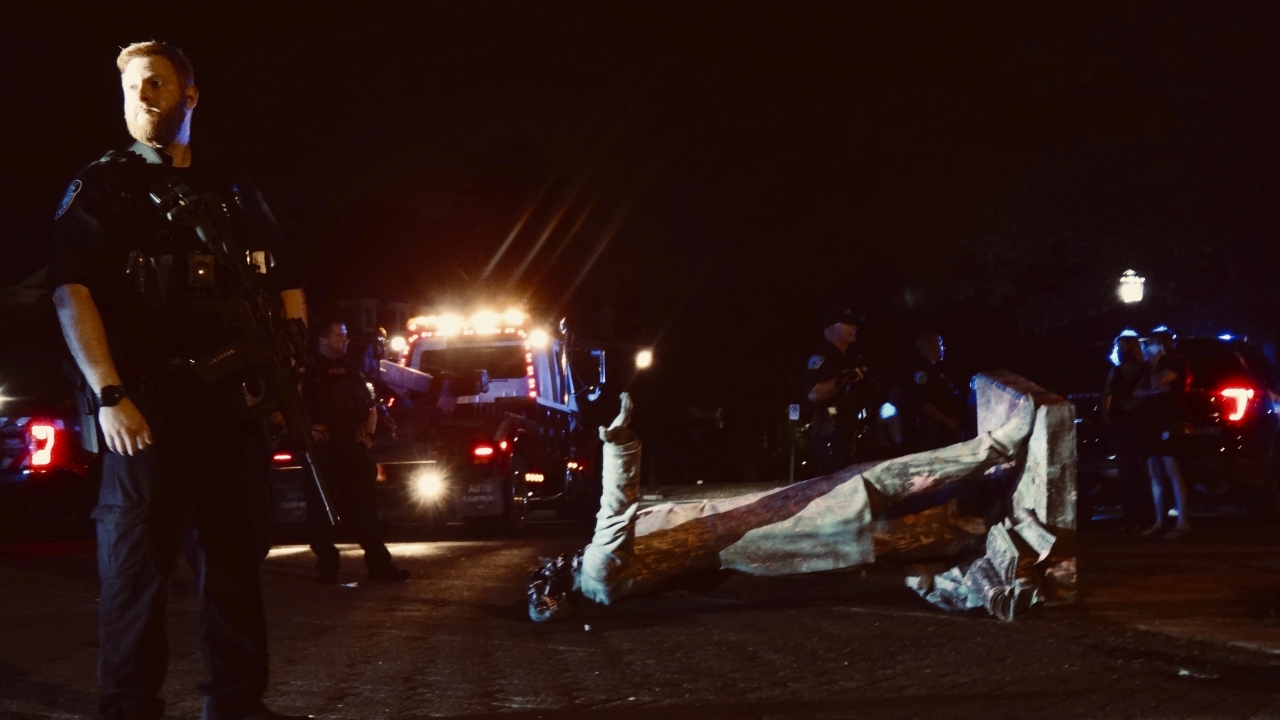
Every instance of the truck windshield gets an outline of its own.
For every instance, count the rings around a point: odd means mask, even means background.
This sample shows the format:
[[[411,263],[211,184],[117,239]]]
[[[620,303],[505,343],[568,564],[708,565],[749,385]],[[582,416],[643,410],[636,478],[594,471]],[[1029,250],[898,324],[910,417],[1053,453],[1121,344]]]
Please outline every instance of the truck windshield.
[[[424,372],[443,371],[460,375],[486,369],[491,379],[520,378],[526,377],[526,369],[522,344],[497,346],[465,346],[440,349],[423,350],[418,369]]]

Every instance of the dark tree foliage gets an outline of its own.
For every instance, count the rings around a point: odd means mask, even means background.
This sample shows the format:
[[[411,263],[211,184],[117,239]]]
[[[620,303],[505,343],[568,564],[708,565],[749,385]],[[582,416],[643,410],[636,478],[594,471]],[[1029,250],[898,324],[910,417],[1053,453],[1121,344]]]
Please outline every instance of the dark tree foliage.
[[[1187,331],[1210,332],[1224,327],[1269,336],[1280,315],[1280,303],[1272,289],[1280,264],[1271,205],[1275,196],[1275,111],[1263,98],[1274,93],[1275,63],[1263,38],[1268,19],[1245,5],[1216,5],[1211,17],[1200,7],[1161,3],[1131,3],[1105,7],[1074,4],[1049,12],[1026,10],[1007,68],[1014,86],[1025,82],[1039,109],[1023,157],[965,246],[973,266],[958,292],[1013,306],[1024,329],[1041,333],[1117,312],[1119,275],[1130,267],[1147,277],[1148,305]]]

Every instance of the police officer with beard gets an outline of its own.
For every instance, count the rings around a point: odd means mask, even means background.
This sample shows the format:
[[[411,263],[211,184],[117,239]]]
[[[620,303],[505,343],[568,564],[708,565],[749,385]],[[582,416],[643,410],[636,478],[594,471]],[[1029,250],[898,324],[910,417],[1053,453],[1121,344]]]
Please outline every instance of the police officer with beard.
[[[99,502],[93,513],[98,532],[101,716],[109,720],[158,720],[165,712],[160,693],[167,665],[165,611],[170,577],[185,528],[194,526],[203,566],[198,634],[208,678],[201,684],[205,720],[262,720],[286,717],[265,709],[262,699],[267,685],[267,642],[258,571],[265,552],[267,448],[263,431],[247,410],[246,388],[260,382],[252,367],[212,385],[202,381],[193,369],[233,342],[227,321],[242,271],[225,255],[216,255],[192,229],[166,219],[150,199],[177,185],[217,195],[256,272],[276,279],[282,317],[305,318],[305,299],[298,280],[278,258],[271,219],[255,190],[191,155],[191,117],[199,96],[190,62],[179,49],[161,42],[128,45],[118,56],[126,124],[136,143],[126,151],[110,153],[78,173],[56,213],[47,280],[67,344],[97,404],[97,419],[105,444]]]
[[[357,365],[346,357],[349,340],[345,323],[332,320],[321,327],[318,342],[319,356],[309,370],[302,392],[315,428],[316,460],[353,516],[357,539],[363,550],[369,579],[380,582],[399,582],[409,578],[409,572],[395,567],[380,534],[376,498],[377,469],[368,452],[377,423],[377,409],[368,386]],[[317,493],[311,484],[307,484],[311,547],[316,557],[320,584],[337,584],[339,554],[334,544],[334,529],[324,513]]]
[[[803,376],[803,386],[811,408],[810,434],[811,474],[816,475],[830,474],[850,465],[854,460],[854,445],[858,430],[858,413],[866,407],[860,392],[867,375],[864,361],[856,346],[856,335],[860,318],[851,308],[835,306],[823,315],[823,339],[809,356]]]

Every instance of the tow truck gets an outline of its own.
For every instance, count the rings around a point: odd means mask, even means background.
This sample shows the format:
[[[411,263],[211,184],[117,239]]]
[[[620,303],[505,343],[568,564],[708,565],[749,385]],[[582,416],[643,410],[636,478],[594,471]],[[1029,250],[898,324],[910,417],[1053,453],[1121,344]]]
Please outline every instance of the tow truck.
[[[381,432],[370,451],[378,467],[379,506],[384,521],[397,528],[425,530],[459,522],[484,526],[505,534],[519,533],[532,510],[554,510],[559,517],[584,517],[594,513],[599,501],[599,442],[594,431],[596,408],[606,381],[606,351],[577,342],[564,323],[541,323],[523,310],[480,310],[467,314],[444,312],[410,318],[405,336],[393,336],[372,389],[394,423],[394,437]],[[305,507],[300,491],[277,501],[277,506]],[[291,463],[284,453],[276,462]]]

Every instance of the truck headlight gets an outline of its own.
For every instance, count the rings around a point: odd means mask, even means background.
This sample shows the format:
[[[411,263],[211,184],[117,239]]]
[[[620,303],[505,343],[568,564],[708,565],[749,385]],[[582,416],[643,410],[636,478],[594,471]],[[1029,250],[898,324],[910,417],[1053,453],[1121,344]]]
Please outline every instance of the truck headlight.
[[[413,478],[411,484],[413,494],[419,502],[425,503],[437,501],[444,496],[448,488],[442,473],[437,470],[427,470],[420,473]]]

